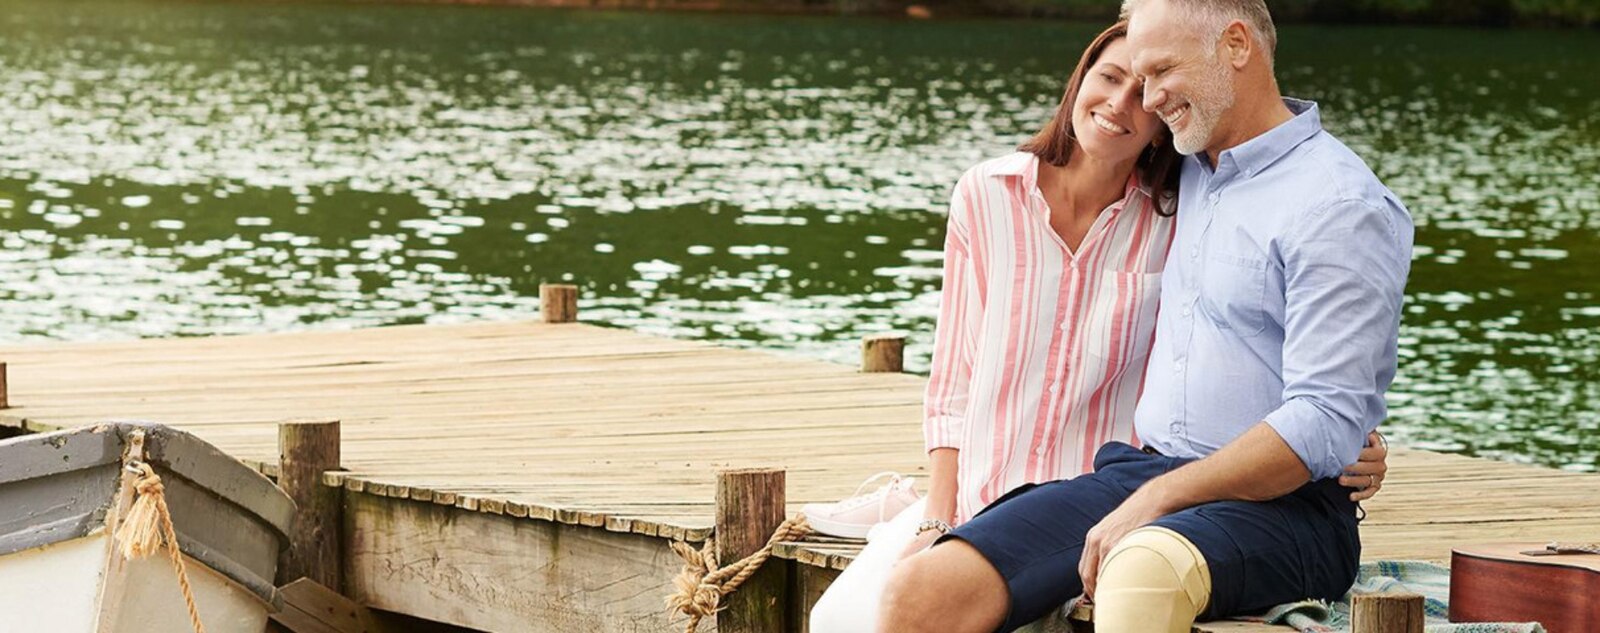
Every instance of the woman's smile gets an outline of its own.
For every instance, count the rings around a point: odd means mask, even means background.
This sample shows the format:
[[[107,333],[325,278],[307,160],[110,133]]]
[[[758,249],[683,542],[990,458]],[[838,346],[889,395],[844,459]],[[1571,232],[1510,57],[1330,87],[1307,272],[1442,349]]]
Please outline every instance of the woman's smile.
[[[1131,133],[1127,128],[1114,122],[1107,117],[1098,113],[1091,113],[1091,117],[1094,124],[1100,129],[1110,135],[1115,136],[1127,135]]]

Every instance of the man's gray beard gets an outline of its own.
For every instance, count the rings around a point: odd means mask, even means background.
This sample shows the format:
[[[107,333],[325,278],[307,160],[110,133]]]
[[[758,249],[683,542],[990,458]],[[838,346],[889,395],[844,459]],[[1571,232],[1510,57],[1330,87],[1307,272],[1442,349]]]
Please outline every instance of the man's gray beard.
[[[1188,123],[1183,132],[1173,132],[1174,149],[1182,155],[1193,155],[1204,150],[1223,112],[1227,111],[1234,103],[1234,95],[1227,66],[1213,59],[1208,72],[1196,83],[1197,87],[1190,96],[1189,103]]]

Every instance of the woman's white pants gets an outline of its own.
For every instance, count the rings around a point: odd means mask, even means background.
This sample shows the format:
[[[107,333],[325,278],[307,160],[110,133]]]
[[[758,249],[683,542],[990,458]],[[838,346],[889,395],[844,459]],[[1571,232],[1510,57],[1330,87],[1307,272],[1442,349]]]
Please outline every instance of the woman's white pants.
[[[889,521],[876,526],[869,532],[867,545],[826,591],[810,612],[810,633],[875,633],[882,595],[893,568],[901,553],[916,538],[916,528],[923,516],[926,500],[920,500]]]

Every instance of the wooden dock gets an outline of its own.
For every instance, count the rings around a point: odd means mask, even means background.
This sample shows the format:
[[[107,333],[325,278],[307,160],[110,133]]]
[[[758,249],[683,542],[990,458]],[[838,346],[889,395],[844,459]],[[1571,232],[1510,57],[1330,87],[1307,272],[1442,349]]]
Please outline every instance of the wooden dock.
[[[275,476],[279,422],[297,417],[342,420],[342,472],[324,479],[343,490],[343,590],[361,603],[424,618],[490,631],[676,631],[661,605],[681,562],[667,547],[671,540],[701,541],[710,536],[717,517],[715,472],[731,467],[785,468],[789,512],[806,502],[838,499],[877,471],[924,472],[920,416],[924,378],[905,374],[860,372],[857,368],[573,323],[501,322],[207,338],[37,345],[0,349],[9,370],[9,404],[0,423],[36,432],[117,419],[147,419],[182,427]],[[1389,479],[1362,526],[1366,557],[1447,560],[1451,545],[1474,541],[1593,539],[1600,517],[1600,477],[1396,448]],[[803,605],[849,560],[852,546],[784,546],[792,602]],[[788,626],[800,626],[803,609],[793,605]]]

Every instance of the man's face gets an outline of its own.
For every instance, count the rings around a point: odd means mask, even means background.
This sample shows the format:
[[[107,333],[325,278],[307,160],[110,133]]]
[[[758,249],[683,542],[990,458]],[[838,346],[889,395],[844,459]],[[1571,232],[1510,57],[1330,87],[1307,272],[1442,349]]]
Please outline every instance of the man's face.
[[[1128,40],[1133,50],[1132,71],[1144,81],[1143,109],[1156,114],[1171,130],[1175,149],[1182,154],[1195,154],[1211,146],[1216,139],[1218,124],[1234,102],[1234,71],[1218,51],[1218,34],[1200,33],[1164,0],[1148,0],[1131,15]]]

